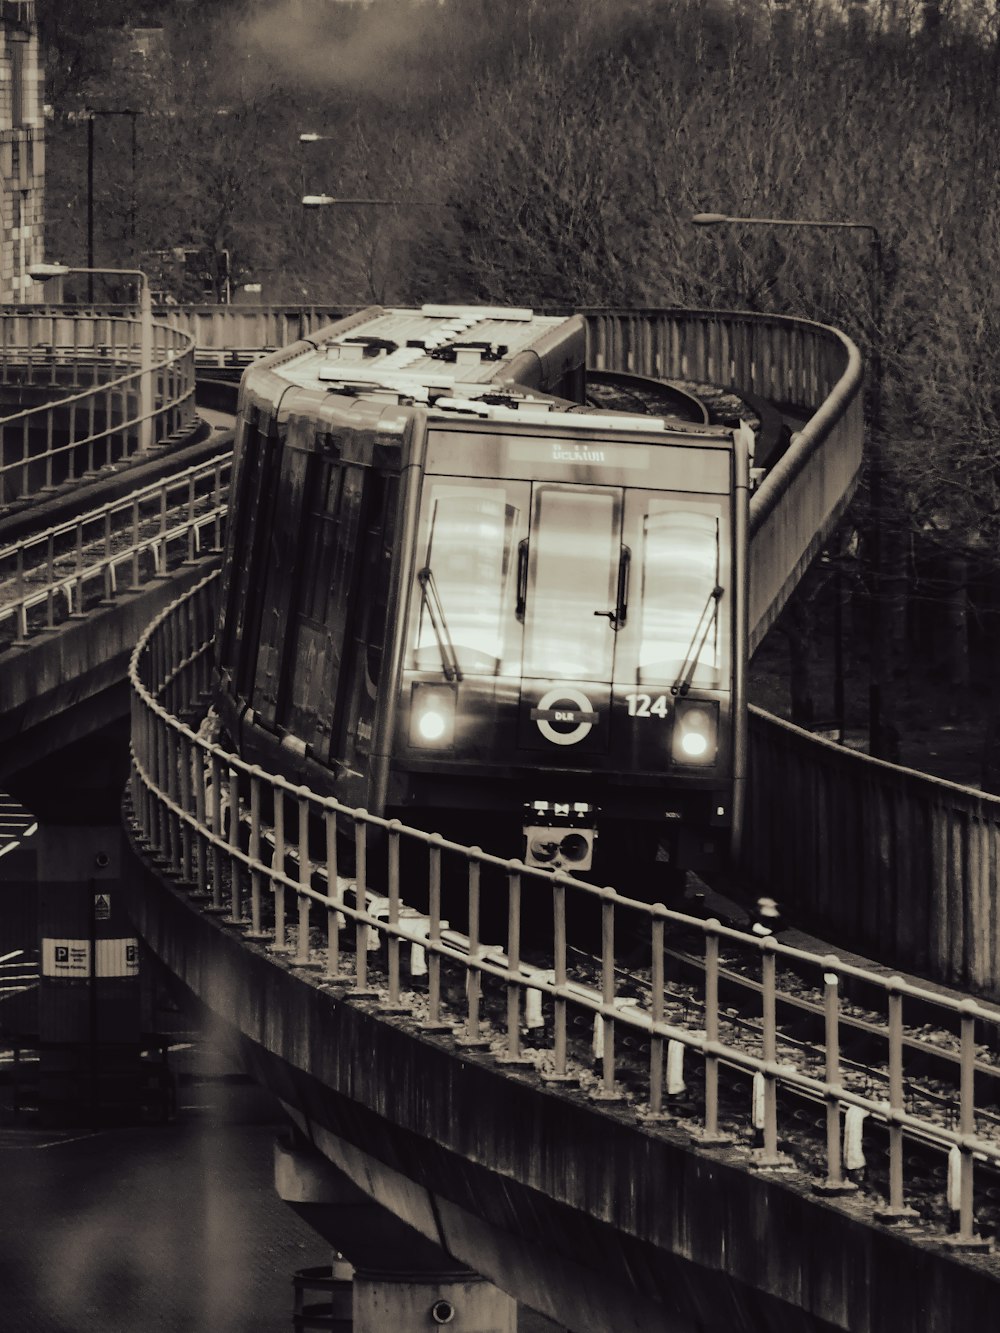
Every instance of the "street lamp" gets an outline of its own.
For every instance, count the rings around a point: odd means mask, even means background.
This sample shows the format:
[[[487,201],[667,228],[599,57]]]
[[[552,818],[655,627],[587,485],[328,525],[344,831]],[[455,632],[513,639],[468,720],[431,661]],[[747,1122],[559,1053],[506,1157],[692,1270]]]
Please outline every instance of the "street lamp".
[[[874,756],[880,756],[884,749],[881,690],[884,673],[883,632],[880,615],[881,605],[882,545],[882,470],[879,434],[881,423],[881,305],[883,281],[882,249],[879,230],[868,222],[735,216],[717,212],[702,212],[692,216],[690,220],[695,226],[738,225],[784,228],[862,231],[869,235],[870,328],[871,366],[869,381],[870,494],[871,522],[870,530],[872,591],[871,662],[869,693],[869,751]]]
[[[309,194],[302,196],[301,203],[304,207],[313,208],[332,206],[375,206],[394,207],[409,206],[450,208],[452,205],[435,201],[418,200],[406,198],[398,199],[359,197],[341,197],[324,194]]]
[[[152,299],[147,275],[142,270],[67,266],[56,263],[40,263],[28,267],[26,271],[29,277],[40,282],[75,274],[127,277],[137,282],[140,331],[139,450],[148,450],[152,443],[153,388],[152,380],[153,344]]]

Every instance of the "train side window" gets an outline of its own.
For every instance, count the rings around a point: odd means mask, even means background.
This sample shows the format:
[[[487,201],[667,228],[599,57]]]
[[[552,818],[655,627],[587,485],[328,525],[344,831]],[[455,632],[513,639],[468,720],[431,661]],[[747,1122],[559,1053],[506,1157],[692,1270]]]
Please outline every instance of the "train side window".
[[[377,682],[381,672],[392,593],[393,548],[399,487],[398,478],[373,469],[365,472],[358,543],[359,553],[345,611],[343,638],[345,656],[337,683],[330,756],[332,764],[363,767],[363,756],[369,753],[376,712]]]
[[[688,507],[680,508],[670,500],[650,499],[643,522],[641,633],[639,649],[639,680],[659,680],[688,663],[695,671],[715,676],[719,667],[719,619],[714,591],[720,583],[720,515]]]
[[[289,628],[290,649],[286,679],[281,692],[281,723],[295,735],[313,745],[319,756],[327,757],[335,702],[344,653],[351,650],[345,642],[348,604],[355,577],[364,475],[362,467],[341,465],[313,457],[303,516],[301,577],[297,579],[297,596]]]
[[[269,526],[268,562],[260,621],[259,642],[252,703],[264,726],[273,727],[277,724],[279,695],[290,648],[289,639],[302,555],[299,537],[306,497],[306,477],[311,455],[300,449],[286,447],[282,455],[272,520]]]
[[[385,642],[391,584],[393,547],[395,536],[398,483],[394,477],[386,477],[381,496],[381,505],[372,532],[372,562],[365,572],[365,582],[361,595],[362,604],[368,609],[368,622],[366,627],[367,675],[372,685],[377,685],[380,678]],[[373,484],[378,474],[372,478]]]
[[[220,666],[231,670],[236,694],[248,700],[255,672],[259,623],[263,605],[262,588],[269,546],[275,488],[272,482],[280,459],[281,442],[275,422],[254,413],[245,422],[240,436],[230,513],[235,516],[229,527],[224,565],[221,604],[225,608],[219,651]]]

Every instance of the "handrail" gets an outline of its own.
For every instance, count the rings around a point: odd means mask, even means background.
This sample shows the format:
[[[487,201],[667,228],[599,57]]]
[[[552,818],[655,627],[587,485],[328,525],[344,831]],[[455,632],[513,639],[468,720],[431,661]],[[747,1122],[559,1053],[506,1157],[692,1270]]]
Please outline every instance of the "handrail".
[[[906,1144],[914,1136],[955,1158],[948,1200],[959,1216],[958,1242],[976,1243],[972,1176],[977,1158],[1000,1168],[1000,1138],[979,1130],[975,1100],[976,1022],[1000,1023],[1000,1011],[780,943],[584,883],[567,874],[525,866],[353,808],[249,764],[188,723],[210,686],[217,574],[212,574],[157,617],[140,639],[129,664],[133,703],[131,818],[147,852],[201,902],[269,942],[271,952],[297,966],[321,966],[324,977],[358,993],[383,995],[389,1008],[399,1008],[419,985],[425,1023],[452,1025],[465,1042],[484,1042],[484,986],[492,980],[506,997],[493,1011],[491,1048],[500,1061],[534,1065],[543,1078],[584,1077],[568,1055],[569,1010],[590,1014],[601,1073],[592,1090],[597,1102],[623,1100],[615,1069],[620,1032],[648,1041],[646,1096],[634,1108],[648,1122],[663,1117],[664,1056],[676,1077],[685,1053],[701,1062],[700,1138],[718,1143],[733,1112],[720,1100],[720,1066],[743,1073],[753,1086],[748,1113],[760,1138],[757,1165],[778,1166],[779,1086],[819,1099],[827,1106],[826,1177],[816,1187],[831,1193],[849,1192],[841,1145],[841,1117],[852,1106],[888,1130],[890,1167],[886,1218],[905,1218]],[[959,1023],[959,1125],[942,1124],[908,1105],[903,1075],[903,999],[916,1000]],[[848,1083],[840,1056],[841,980],[855,978],[884,993],[887,1015],[888,1096],[879,1099]],[[815,969],[825,1015],[821,1068],[800,1070],[784,1054],[774,1006],[778,962]],[[757,1051],[731,1038],[718,995],[722,944],[759,959],[763,1033]],[[664,939],[672,929],[702,934],[704,979],[697,1024],[685,1023],[665,984]],[[584,981],[569,975],[566,945],[575,913],[589,902],[600,914],[598,976]],[[532,897],[551,893],[553,929],[530,966],[522,961],[522,884],[532,881]],[[630,948],[645,940],[652,963],[648,993],[637,998],[635,978],[620,971],[616,936],[627,919]],[[505,939],[487,946],[479,934],[483,886],[507,905]],[[467,935],[450,929],[441,904],[445,864],[464,885],[455,898],[469,923]],[[348,831],[357,850],[353,876],[341,873],[339,837]],[[326,917],[326,941],[317,947],[310,932],[313,909]],[[448,967],[465,974],[466,982],[443,997]],[[408,991],[401,989],[402,946],[412,951]],[[386,954],[378,979],[369,954],[372,941]],[[522,1049],[522,1026],[533,1030],[533,1052]],[[409,846],[407,881],[401,878],[401,846]],[[354,935],[353,966],[347,969],[349,933]],[[410,907],[415,892],[428,907]]]
[[[142,422],[150,419],[153,443],[159,443],[193,421],[195,384],[194,336],[165,324],[154,324],[152,357],[153,411],[144,414],[141,409],[141,321],[129,316],[88,316],[16,311],[0,315],[0,375],[5,384],[54,389],[76,388],[83,368],[89,376],[89,386],[0,418],[0,507],[129,459],[138,453]]]
[[[65,617],[84,614],[86,588],[97,583],[102,603],[116,598],[120,591],[134,590],[150,579],[167,573],[170,550],[180,551],[189,564],[204,555],[204,532],[210,533],[210,553],[222,551],[232,458],[228,453],[178,472],[97,508],[0,549],[0,649],[5,646],[4,623],[14,620],[14,646],[25,646],[34,634],[55,628],[58,622],[57,603],[65,603]],[[41,624],[33,624],[28,616],[38,608],[45,608]],[[128,566],[127,586],[120,587],[120,567]]]

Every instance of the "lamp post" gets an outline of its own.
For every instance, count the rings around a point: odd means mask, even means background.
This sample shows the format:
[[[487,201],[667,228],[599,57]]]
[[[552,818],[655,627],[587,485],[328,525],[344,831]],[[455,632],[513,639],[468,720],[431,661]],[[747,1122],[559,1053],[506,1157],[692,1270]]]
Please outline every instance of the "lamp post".
[[[131,183],[128,225],[132,252],[134,258],[136,247],[137,184],[137,117],[143,113],[134,109],[100,109],[86,108],[66,114],[67,121],[85,121],[87,126],[86,168],[87,172],[86,201],[87,265],[91,273],[99,271],[94,269],[95,259],[95,122],[98,117],[112,117],[125,116],[131,118]],[[88,302],[93,305],[94,297],[92,276],[88,281]]]
[[[882,579],[882,468],[879,435],[881,424],[881,308],[883,277],[881,238],[878,229],[870,222],[737,216],[716,212],[704,212],[693,215],[690,220],[695,226],[739,225],[778,228],[834,230],[864,232],[868,235],[869,256],[870,336],[871,356],[869,382],[870,501],[871,519],[869,536],[871,555],[871,662],[869,689],[869,750],[872,755],[881,756],[886,747],[883,728],[881,691],[884,674],[883,627],[880,620]],[[837,684],[838,698],[842,692],[842,681]]]
[[[41,282],[74,274],[126,277],[136,281],[138,288],[138,305],[140,329],[139,450],[148,450],[152,443],[153,386],[152,380],[153,362],[153,330],[151,293],[147,276],[142,270],[67,266],[56,263],[41,263],[27,267],[27,273],[30,278]]]

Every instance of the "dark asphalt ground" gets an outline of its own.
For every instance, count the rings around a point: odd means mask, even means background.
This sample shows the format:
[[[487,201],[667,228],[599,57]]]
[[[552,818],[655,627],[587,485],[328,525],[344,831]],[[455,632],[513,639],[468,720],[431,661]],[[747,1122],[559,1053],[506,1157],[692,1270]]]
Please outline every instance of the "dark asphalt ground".
[[[178,1119],[173,1124],[106,1129],[96,1133],[12,1127],[8,1121],[0,1129],[0,1328],[5,1333],[245,1333],[269,1333],[292,1328],[292,1275],[297,1268],[330,1262],[330,1248],[280,1201],[272,1186],[272,1149],[279,1122],[271,1100],[248,1083],[217,1081],[180,1087]]]
[[[173,1123],[114,1128],[50,1130],[15,1121],[0,1097],[0,1333],[285,1333],[293,1328],[293,1273],[299,1268],[330,1263],[329,1247],[280,1200],[273,1188],[272,1145],[284,1122],[271,1096],[234,1075],[219,1055],[197,1043],[172,1061],[182,1075],[178,1093],[178,1117]],[[519,1313],[519,1333],[558,1333],[558,1326],[523,1308]]]

